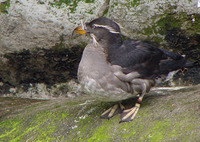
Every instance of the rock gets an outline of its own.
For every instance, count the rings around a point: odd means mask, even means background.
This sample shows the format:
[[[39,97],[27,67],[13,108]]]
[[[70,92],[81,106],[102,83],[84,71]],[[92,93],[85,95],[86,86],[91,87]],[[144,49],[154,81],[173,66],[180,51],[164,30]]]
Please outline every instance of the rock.
[[[60,86],[60,84],[76,79],[77,68],[83,48],[87,44],[87,39],[83,36],[79,37],[71,36],[73,29],[77,26],[81,24],[81,20],[84,22],[90,21],[96,17],[105,16],[114,20],[120,24],[122,29],[123,39],[128,37],[145,40],[156,43],[157,47],[165,48],[169,50],[176,51],[184,55],[190,60],[195,62],[195,67],[178,73],[173,81],[165,85],[170,86],[200,84],[200,59],[199,55],[200,41],[200,30],[199,26],[200,20],[200,8],[197,7],[197,1],[183,1],[185,0],[165,1],[156,0],[152,1],[146,0],[141,1],[109,0],[87,0],[71,1],[49,0],[40,0],[36,1],[22,0],[15,1],[7,0],[0,0],[0,11],[0,82],[1,80],[0,90],[1,96],[16,96],[38,98],[50,98],[53,96],[58,96],[63,91],[57,91],[60,93],[50,94],[55,91],[54,86]],[[46,95],[38,96],[37,92],[41,92]],[[35,94],[31,94],[29,90],[34,90]],[[41,91],[41,86],[45,90]]]
[[[76,1],[42,0],[35,1],[25,0],[0,0],[0,7],[0,96],[5,96],[0,98],[0,141],[98,141],[189,141],[199,141],[200,119],[199,121],[200,109],[199,103],[200,97],[199,85],[195,85],[200,83],[200,67],[196,66],[190,70],[182,72],[175,76],[176,80],[170,83],[174,85],[193,85],[192,86],[180,88],[174,87],[172,91],[171,88],[153,89],[150,93],[146,95],[140,110],[136,117],[132,122],[119,124],[119,116],[115,116],[110,120],[103,120],[99,118],[100,114],[114,104],[112,103],[102,103],[95,100],[86,93],[80,91],[80,86],[75,82],[77,67],[83,48],[86,44],[87,40],[83,37],[71,37],[71,33],[76,26],[80,25],[81,21],[89,21],[97,17],[104,16],[108,17],[117,22],[121,25],[122,29],[123,38],[128,37],[152,41],[165,48],[176,51],[187,56],[198,65],[200,64],[199,50],[200,40],[199,36],[200,30],[199,26],[200,10],[197,6],[197,1],[187,1],[183,0],[167,1],[154,0],[154,1],[145,0],[141,1],[109,0],[82,0]],[[135,98],[129,100],[123,101],[126,107],[131,107],[136,100]],[[33,98],[31,100],[21,98]]]
[[[143,103],[135,119],[131,122],[119,124],[119,115],[115,116],[109,120],[100,119],[99,116],[103,111],[113,105],[113,103],[103,103],[92,100],[86,94],[81,97],[76,97],[72,99],[57,99],[49,101],[43,101],[41,102],[35,101],[30,104],[29,100],[7,98],[1,99],[1,112],[0,121],[0,141],[75,141],[99,142],[106,141],[151,141],[155,142],[162,141],[199,141],[200,117],[199,119],[200,111],[200,91],[199,89],[200,85],[180,88],[165,88],[154,90],[145,96]],[[136,101],[136,97],[132,99],[123,102],[126,107],[130,107]]]
[[[200,8],[197,7],[197,1],[187,1],[181,0],[169,1],[165,1],[155,0],[151,1],[147,0],[140,1],[110,0],[110,6],[108,10],[108,16],[112,19],[116,20],[122,27],[122,33],[129,37],[138,39],[150,39],[156,41],[163,42],[164,37],[164,33],[166,29],[165,24],[167,24],[172,28],[178,27],[182,29],[187,29],[188,31],[190,27],[195,25],[196,27],[194,31],[198,33],[200,32],[200,29],[197,27],[199,18],[198,17],[200,13]]]
[[[68,98],[81,97],[82,95],[87,93],[82,89],[81,90],[81,85],[74,81],[75,80],[71,80],[65,83],[61,83],[49,84],[50,85],[43,83],[32,83],[22,84],[15,86],[11,86],[5,83],[3,83],[1,82],[0,86],[1,92],[0,97],[11,97],[25,98],[41,100],[47,100],[59,98]]]
[[[38,83],[52,84],[59,83],[67,82],[68,81],[76,76],[77,72],[78,63],[79,63],[82,51],[81,47],[77,48],[68,49],[61,45],[57,45],[55,48],[51,49],[38,49],[30,51],[31,50],[25,50],[25,49],[20,52],[18,52],[8,53],[1,57],[0,66],[0,77],[3,81],[4,83],[8,83],[11,85],[16,86],[21,84]]]
[[[0,45],[4,48],[0,52],[3,53],[17,51],[24,49],[45,48],[49,49],[50,48],[61,42],[62,38],[65,42],[65,44],[70,46],[70,44],[76,45],[77,41],[72,39],[71,35],[74,27],[80,24],[80,20],[87,21],[99,16],[102,16],[102,12],[107,8],[107,0],[101,1],[99,0],[95,2],[93,1],[67,1],[66,3],[58,1],[49,0],[31,1],[25,0],[13,1],[7,0],[8,5],[7,8],[7,13],[0,15]]]
[[[4,53],[22,50],[23,49],[46,48],[48,49],[62,42],[69,48],[75,46],[84,44],[85,38],[72,38],[71,34],[74,28],[82,22],[79,21],[83,20],[83,22],[89,21],[97,17],[106,16],[118,22],[122,27],[122,33],[128,37],[140,39],[151,40],[161,43],[167,43],[164,41],[166,30],[165,25],[168,25],[170,29],[178,27],[188,32],[188,34],[200,33],[200,29],[198,28],[199,20],[200,8],[197,7],[197,1],[186,1],[182,0],[168,1],[153,0],[155,1],[143,0],[144,1],[99,0],[64,1],[45,0],[33,1],[23,0],[15,1],[5,0],[1,2],[2,7],[0,7],[1,11],[0,19],[0,44],[1,48],[0,53]]]
[[[26,0],[0,0],[0,7],[0,97],[0,141],[98,141],[189,141],[199,141],[199,136],[200,122],[199,117],[200,113],[199,100],[200,95],[199,85],[195,85],[200,83],[200,70],[199,66],[200,62],[199,51],[200,40],[199,36],[200,8],[197,7],[197,1],[187,1],[183,0],[167,1],[154,0],[154,1],[145,0],[141,1],[109,0],[79,0],[75,1],[43,0],[34,1]],[[123,39],[128,37],[155,42],[163,48],[176,51],[187,56],[191,60],[196,62],[196,66],[190,70],[184,72],[180,72],[170,84],[175,85],[193,85],[173,90],[169,88],[155,89],[145,96],[142,106],[136,117],[132,122],[119,124],[119,116],[115,116],[110,120],[103,120],[99,118],[100,114],[114,104],[112,103],[102,103],[95,100],[86,93],[81,91],[79,86],[75,81],[77,68],[83,48],[86,44],[87,39],[84,37],[72,37],[71,34],[74,28],[79,25],[81,20],[85,22],[101,16],[105,16],[114,20],[120,24],[122,28]],[[128,107],[131,107],[136,100],[136,98],[122,102]],[[21,98],[33,98],[31,100]]]

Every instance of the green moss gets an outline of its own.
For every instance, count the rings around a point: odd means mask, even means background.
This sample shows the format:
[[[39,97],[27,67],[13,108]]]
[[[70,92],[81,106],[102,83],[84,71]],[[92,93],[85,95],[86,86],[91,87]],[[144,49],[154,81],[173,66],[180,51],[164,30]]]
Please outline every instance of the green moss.
[[[55,0],[52,2],[48,2],[51,4],[49,5],[56,6],[59,8],[63,5],[61,4],[64,4],[69,7],[70,12],[73,13],[76,11],[76,7],[77,7],[79,2],[84,0]],[[85,3],[94,3],[94,0],[85,0]]]
[[[169,111],[173,111],[175,108],[172,102],[172,99],[168,99],[170,100],[167,100],[164,107],[163,106],[164,109]]]
[[[160,19],[156,24],[160,29],[156,32],[159,32],[160,34],[164,34],[166,33],[166,29],[170,30],[171,29],[181,27],[183,23],[182,19],[176,18],[175,15],[171,14],[170,14],[165,17]]]
[[[62,106],[58,104],[57,104],[56,103],[55,108],[58,108]]]
[[[79,102],[66,102],[67,105],[72,106],[80,104]]]
[[[187,29],[190,33],[191,34],[193,34],[200,33],[199,22],[200,24],[200,14],[193,14],[193,16],[192,14],[190,18],[189,15],[187,18],[191,20],[187,23],[186,27]]]
[[[108,132],[109,132],[108,129],[107,125],[103,125],[101,126],[95,130],[93,135],[91,135],[93,136],[86,141],[91,142],[95,142],[93,141],[97,142],[100,142],[105,141],[103,142],[107,141],[107,142],[111,141],[111,138]]]
[[[133,0],[131,1],[131,5],[132,7],[136,6],[136,7],[140,4],[140,0]]]
[[[8,13],[7,8],[11,7],[10,6],[10,0],[6,0],[8,1],[2,2],[0,4],[0,13]]]
[[[109,120],[100,119],[99,117],[101,113],[112,105],[112,103],[105,103],[95,102],[83,103],[88,99],[86,98],[81,100],[77,98],[75,100],[71,99],[46,101],[41,103],[37,103],[37,105],[28,106],[17,115],[18,111],[6,118],[0,120],[0,141],[36,141],[40,142],[47,141],[62,141],[85,142],[101,141],[105,142],[116,141],[123,141],[128,142],[133,140],[140,142],[146,141],[150,142],[163,141],[198,141],[199,137],[199,111],[195,111],[198,107],[200,101],[194,101],[194,97],[196,100],[199,97],[196,93],[197,89],[190,93],[184,92],[172,92],[170,96],[165,95],[161,97],[150,95],[145,97],[144,102],[134,120],[128,123],[119,123],[120,115],[115,116]],[[172,104],[174,104],[174,110],[169,112],[167,108]],[[134,99],[129,101],[132,105]],[[196,96],[191,97],[191,93]],[[128,105],[128,103],[123,102]]]
[[[160,43],[164,40],[160,37],[158,37],[154,36],[153,38],[152,36],[152,40],[157,43]]]
[[[145,123],[142,127],[143,131],[143,136],[139,138],[139,141],[144,141],[157,142],[172,138],[172,137],[176,135],[177,132],[175,131],[170,130],[171,128],[171,124],[169,120],[154,120],[153,122],[152,120],[150,124]],[[148,129],[144,130],[145,127],[151,128],[152,129]]]
[[[67,5],[67,6],[71,4],[72,1],[70,0],[55,0],[51,3],[49,3],[53,6],[57,6],[60,7],[63,3]]]
[[[64,111],[57,111],[53,112],[49,110],[44,110],[46,111],[41,111],[32,116],[30,116],[30,118],[25,121],[24,120],[24,119],[18,117],[18,118],[8,120],[0,122],[1,130],[3,127],[5,131],[0,136],[0,142],[1,140],[16,141],[23,141],[24,139],[28,139],[27,137],[32,133],[36,134],[36,137],[34,137],[35,140],[40,141],[51,141],[53,140],[60,139],[53,136],[54,132],[58,129],[56,125],[53,125],[57,122],[61,121],[65,121],[68,116],[68,113]]]
[[[151,27],[146,28],[144,30],[144,34],[150,36],[148,35],[152,35],[154,31],[155,30]]]
[[[105,17],[108,13],[108,9],[109,11],[108,7],[103,13],[102,17]]]
[[[74,13],[78,4],[79,1],[82,1],[80,0],[73,0],[75,1],[69,0],[55,0],[52,2],[48,2],[51,4],[49,5],[56,6],[59,8],[60,8],[62,4],[66,4],[64,5],[69,6],[69,11],[70,9],[71,13]]]
[[[167,13],[158,17],[153,18],[151,19],[155,22],[152,22],[151,26],[149,26],[143,29],[142,34],[147,36],[149,39],[159,43],[163,41],[164,39],[161,38],[161,36],[158,37],[157,35],[162,35],[163,36],[166,34],[167,30],[171,30],[175,28],[179,28],[183,30],[185,30],[188,35],[193,35],[199,32],[200,32],[199,24],[200,20],[200,15],[196,14],[191,15],[187,15],[187,14],[183,12],[178,14],[173,14]],[[158,19],[159,17],[159,21]]]
[[[114,126],[118,126],[119,117],[117,116],[113,117],[112,119],[108,121],[109,120],[102,119],[99,117],[100,115],[104,110],[104,104],[96,103],[92,103],[91,105],[87,105],[87,108],[85,108],[85,105],[81,106],[82,108],[80,113],[80,111],[76,113],[79,113],[78,117],[75,117],[74,119],[76,123],[75,124],[77,128],[74,129],[69,132],[69,136],[68,139],[69,141],[72,140],[76,142],[89,142],[98,141],[96,142],[102,141],[106,142],[107,141],[112,141],[112,139],[110,136],[112,135],[112,131],[114,128]],[[72,111],[75,112],[75,110]]]
[[[3,131],[5,132],[1,132],[0,139],[1,140],[3,140],[5,137],[9,137],[8,138],[12,136],[11,134],[13,134],[13,132],[17,131],[17,126],[24,120],[20,120],[16,118],[14,119],[11,120],[11,119],[3,121],[0,122],[0,128],[5,130]]]
[[[125,131],[122,136],[122,138],[126,140],[127,138],[127,140],[132,137],[135,136],[138,130],[138,128],[133,127],[135,126],[137,122],[136,121],[132,121],[134,122],[131,122],[131,126],[132,126],[131,128],[129,123],[124,123],[120,124],[121,131],[122,130],[124,130]]]
[[[150,26],[146,28],[144,28],[144,34],[148,36],[152,35],[153,34],[158,34],[158,33],[162,35],[164,35],[165,34],[167,29],[169,29],[169,30],[173,28],[181,27],[182,23],[181,20],[178,19],[173,16],[175,15],[168,15],[166,16],[165,16],[159,20],[154,24],[150,27]]]
[[[165,134],[165,130],[170,127],[169,123],[160,121],[161,122],[157,122],[152,129],[151,129],[149,134],[145,138],[151,141],[152,142],[158,142],[162,140]]]
[[[94,0],[85,0],[86,3],[94,3]]]
[[[93,13],[93,9],[91,9],[91,10],[87,12],[87,13],[92,15]]]
[[[154,31],[158,33],[165,34],[166,32],[166,30],[170,30],[174,28],[180,28],[191,34],[195,34],[196,32],[200,32],[199,24],[200,20],[200,15],[196,14],[192,15],[186,15],[188,14],[181,12],[183,13],[175,14],[168,14],[160,19],[159,22],[158,20],[154,26],[155,27],[159,27],[157,31]]]
[[[185,114],[181,114],[178,120],[177,119],[178,123],[174,123],[172,119],[171,121],[172,125],[171,126],[171,130],[169,134],[168,133],[168,138],[170,141],[170,138],[177,137],[175,138],[181,140],[179,141],[195,141],[196,136],[194,136],[198,133],[194,132],[191,134],[193,135],[189,134],[188,133],[188,132],[192,132],[195,128],[195,123],[191,123],[190,124],[191,118],[190,116],[185,116]],[[192,122],[199,121],[194,117]],[[185,135],[180,135],[183,134]],[[190,136],[190,140],[189,139]]]

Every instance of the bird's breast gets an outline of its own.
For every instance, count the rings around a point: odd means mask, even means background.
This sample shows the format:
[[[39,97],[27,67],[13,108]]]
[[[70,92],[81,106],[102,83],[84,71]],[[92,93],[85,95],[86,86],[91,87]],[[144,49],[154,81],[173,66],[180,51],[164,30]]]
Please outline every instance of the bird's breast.
[[[86,46],[82,56],[81,62],[80,62],[78,70],[78,78],[79,82],[83,85],[86,90],[92,92],[92,96],[93,95],[98,98],[102,98],[105,102],[106,97],[108,101],[112,101],[121,100],[131,96],[126,92],[130,92],[129,84],[125,82],[120,81],[113,73],[111,69],[111,65],[106,61],[106,57],[103,51],[97,47],[92,47],[91,44],[87,46]]]

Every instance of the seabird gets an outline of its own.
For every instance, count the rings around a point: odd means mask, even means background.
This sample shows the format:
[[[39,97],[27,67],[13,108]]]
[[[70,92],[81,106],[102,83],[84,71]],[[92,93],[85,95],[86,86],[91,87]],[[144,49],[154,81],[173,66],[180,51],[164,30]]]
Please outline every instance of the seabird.
[[[105,17],[101,17],[93,20],[91,22],[83,24],[80,26],[74,29],[73,33],[77,33],[85,35],[91,37],[91,42],[85,47],[78,69],[78,78],[79,82],[83,85],[85,89],[91,92],[94,97],[103,101],[118,101],[126,99],[135,96],[132,94],[137,94],[138,100],[134,107],[127,109],[120,103],[118,103],[104,112],[101,116],[103,118],[109,119],[118,113],[121,113],[121,118],[120,122],[127,122],[133,120],[139,109],[143,98],[145,94],[149,92],[151,88],[155,85],[156,79],[165,74],[165,75],[172,71],[180,69],[185,67],[186,61],[184,57],[176,53],[170,52],[163,49],[158,48],[144,41],[128,39],[123,41],[121,36],[120,27],[117,23]]]

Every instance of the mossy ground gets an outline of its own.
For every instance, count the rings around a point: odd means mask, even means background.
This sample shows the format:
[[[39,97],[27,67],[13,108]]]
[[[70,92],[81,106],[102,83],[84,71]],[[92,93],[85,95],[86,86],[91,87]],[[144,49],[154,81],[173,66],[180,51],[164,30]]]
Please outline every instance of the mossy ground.
[[[1,2],[0,5],[0,13],[8,13],[7,8],[11,7],[10,6],[10,0],[6,0],[5,2]]]
[[[55,141],[92,142],[127,141],[147,141],[151,142],[170,141],[195,141],[199,139],[200,135],[199,136],[200,123],[199,119],[200,111],[199,107],[200,103],[200,95],[199,85],[189,89],[169,92],[165,95],[162,95],[151,93],[145,97],[142,107],[133,121],[128,123],[119,123],[119,115],[115,116],[109,120],[104,120],[99,118],[100,114],[112,105],[114,103],[102,103],[93,101],[86,103],[87,97],[81,97],[73,99],[62,99],[40,102],[13,111],[9,114],[3,115],[0,119],[0,141]],[[132,105],[130,100],[123,103],[128,107]]]

